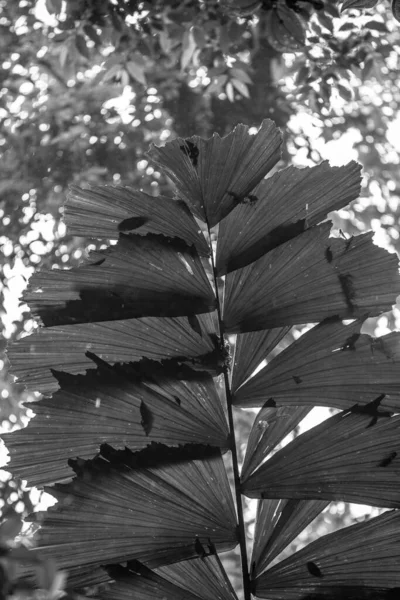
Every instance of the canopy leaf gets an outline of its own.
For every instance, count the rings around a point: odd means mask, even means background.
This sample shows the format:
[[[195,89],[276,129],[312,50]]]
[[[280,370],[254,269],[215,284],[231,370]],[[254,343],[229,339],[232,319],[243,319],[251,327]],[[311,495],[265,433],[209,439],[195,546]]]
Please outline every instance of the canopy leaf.
[[[176,186],[179,197],[185,201],[195,215],[208,223],[211,228],[228,214],[239,202],[244,201],[253,189],[280,159],[281,133],[272,121],[265,119],[256,135],[250,135],[248,126],[240,124],[230,133],[222,138],[216,133],[209,140],[194,136],[186,140],[178,138],[161,147],[152,146],[148,154],[149,158],[170,177]]]
[[[382,406],[394,411],[400,411],[400,333],[395,332],[376,338],[360,333],[362,322],[358,321],[345,325],[338,319],[332,319],[323,322],[307,332],[284,350],[235,393],[234,403],[241,406],[261,406],[270,399],[278,406],[298,404],[328,406],[344,409],[356,404],[368,404],[381,394],[385,395],[382,401]]]
[[[396,20],[400,22],[400,4],[399,0],[392,0],[391,7],[392,5],[392,12]]]
[[[275,51],[283,53],[286,52],[295,52],[299,50],[305,45],[306,37],[306,29],[305,24],[300,16],[295,11],[290,8],[286,2],[277,2],[272,10],[267,13],[265,22],[266,36],[269,43]]]
[[[342,3],[341,11],[343,11],[349,9],[369,9],[373,8],[377,5],[379,0],[344,0],[343,5]]]

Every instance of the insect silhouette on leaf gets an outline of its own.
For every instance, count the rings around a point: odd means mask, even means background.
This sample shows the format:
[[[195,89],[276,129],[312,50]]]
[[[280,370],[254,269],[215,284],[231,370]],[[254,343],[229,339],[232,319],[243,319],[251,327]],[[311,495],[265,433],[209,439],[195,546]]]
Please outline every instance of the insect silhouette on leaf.
[[[355,298],[355,292],[352,275],[350,274],[339,274],[338,276],[339,280],[345,299],[348,309],[351,315],[353,313],[356,307],[354,302]]]
[[[355,345],[361,334],[357,333],[354,333],[346,339],[345,342],[341,348],[339,348],[343,351],[348,350],[356,351],[356,347]]]
[[[253,205],[258,201],[258,197],[257,196],[253,194],[249,194],[245,196],[241,197],[236,193],[228,190],[227,193],[229,196],[233,197],[235,201],[239,204],[244,204]]]
[[[397,452],[394,451],[386,458],[382,460],[379,464],[380,467],[386,467],[390,465],[394,460],[397,456]]]
[[[310,574],[316,577],[321,578],[323,577],[323,575],[320,569],[313,561],[309,561],[308,563],[307,561],[307,568]]]
[[[197,167],[198,163],[199,150],[195,143],[194,143],[189,139],[185,139],[183,145],[180,145],[180,150],[186,154],[188,154],[187,155],[191,161],[194,167]]]
[[[245,196],[242,201],[243,204],[248,204],[252,205],[259,200],[257,196],[253,194],[248,194],[250,195]]]
[[[332,251],[330,247],[327,247],[325,251],[325,257],[328,263],[331,263],[333,259],[333,255]]]
[[[381,402],[386,398],[386,394],[381,394],[374,400],[365,405],[361,406],[357,404],[350,409],[349,410],[354,413],[370,415],[372,418],[366,427],[369,428],[375,425],[378,421],[378,419],[384,417],[389,419],[392,415],[392,411],[379,410]]]

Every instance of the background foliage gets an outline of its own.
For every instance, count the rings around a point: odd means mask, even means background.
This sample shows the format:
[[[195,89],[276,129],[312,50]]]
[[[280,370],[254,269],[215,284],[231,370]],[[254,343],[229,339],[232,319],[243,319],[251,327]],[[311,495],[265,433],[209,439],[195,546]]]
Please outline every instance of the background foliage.
[[[400,30],[393,13],[398,16],[398,4],[384,1],[310,2],[159,0],[153,2],[77,0],[21,0],[17,2],[0,1],[0,148],[2,169],[0,179],[1,256],[0,309],[2,345],[36,326],[25,306],[16,304],[28,278],[38,266],[70,266],[78,263],[89,243],[84,239],[67,237],[60,217],[69,184],[110,183],[130,185],[156,195],[169,191],[169,183],[143,156],[150,142],[162,143],[176,136],[209,135],[214,131],[224,134],[240,121],[254,127],[268,116],[285,130],[285,148],[280,167],[286,164],[313,165],[328,157],[357,158],[365,167],[362,197],[335,216],[335,225],[349,234],[374,229],[377,242],[399,251],[399,93]],[[3,431],[26,422],[29,411],[21,408],[21,402],[31,399],[28,393],[6,376],[7,357],[1,354],[1,420]],[[349,507],[340,502],[336,512],[324,513],[319,526],[327,528],[352,517]],[[399,324],[396,310],[370,323],[370,330],[383,334]],[[13,494],[3,495],[6,505],[19,504]],[[242,417],[240,424],[246,434],[250,418]]]

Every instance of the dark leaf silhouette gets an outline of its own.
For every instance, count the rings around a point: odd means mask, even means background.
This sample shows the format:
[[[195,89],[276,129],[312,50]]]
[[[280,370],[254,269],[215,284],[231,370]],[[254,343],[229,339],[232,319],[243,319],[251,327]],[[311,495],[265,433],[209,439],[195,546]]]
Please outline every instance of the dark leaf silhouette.
[[[30,404],[35,415],[25,429],[4,436],[10,450],[12,471],[30,484],[45,485],[58,502],[45,514],[35,513],[29,518],[39,525],[34,560],[53,560],[68,573],[68,594],[97,595],[100,599],[237,600],[217,553],[240,546],[245,600],[254,595],[277,600],[395,598],[399,587],[399,515],[396,511],[320,539],[278,564],[279,555],[333,499],[399,508],[399,424],[399,338],[398,332],[376,339],[361,333],[362,321],[392,307],[400,290],[397,258],[372,244],[372,232],[345,239],[330,236],[329,212],[343,207],[360,193],[360,167],[354,163],[335,169],[324,163],[311,169],[289,169],[270,175],[280,157],[281,133],[271,120],[264,120],[259,131],[243,124],[224,137],[184,137],[151,149],[148,157],[174,182],[176,198],[154,197],[129,189],[103,186],[84,189],[73,187],[64,209],[70,234],[101,239],[107,249],[94,252],[76,269],[38,272],[32,279],[23,299],[41,323],[36,332],[15,342],[8,351],[13,371],[20,381],[48,396]],[[297,50],[305,41],[305,20],[322,4],[279,1],[265,4],[265,35],[276,51]],[[251,430],[240,477],[233,405],[261,408]],[[241,493],[259,499],[250,578]],[[302,419],[316,404],[344,410],[284,445]],[[184,24],[184,47],[208,42]],[[318,324],[293,343],[292,324]],[[232,467],[236,512],[225,462]],[[331,33],[333,19],[321,17],[318,21]],[[114,78],[122,67],[106,61]],[[233,4],[247,14],[249,3],[238,1]],[[178,11],[165,8],[172,24]],[[74,18],[67,16],[68,29],[73,29]],[[240,79],[240,64],[231,73]]]
[[[226,297],[223,317],[226,330],[230,333],[245,332],[274,327],[319,321],[335,315],[341,318],[354,318],[368,314],[372,316],[391,308],[400,292],[397,257],[373,245],[371,232],[346,240],[328,237],[331,223],[327,222],[311,229],[278,247],[250,265],[227,275],[226,280]],[[332,260],[327,260],[326,251],[332,252]]]
[[[289,7],[286,2],[278,2],[273,9],[267,14],[266,25],[266,36],[271,47],[278,52],[292,52],[297,51],[303,47],[305,43],[305,26],[300,16]]]
[[[355,404],[369,404],[383,392],[382,407],[398,412],[400,405],[400,334],[395,332],[376,338],[360,333],[362,322],[358,321],[345,325],[338,319],[331,319],[316,326],[302,336],[280,354],[235,393],[234,403],[243,406],[261,406],[272,396],[278,406],[299,404],[333,406],[339,408],[347,408]]]
[[[49,326],[148,316],[178,316],[213,311],[216,305],[215,297],[198,256],[184,244],[157,236],[148,236],[121,237],[117,245],[102,251],[92,253],[87,263],[72,270],[40,271],[32,277],[24,296],[33,313],[41,317],[44,324]]]
[[[398,468],[397,453],[400,448],[399,442],[400,416],[390,417],[390,413],[373,406],[372,414],[356,406],[353,410],[345,411],[334,416],[299,436],[265,462],[243,482],[242,488],[245,494],[251,497],[336,500],[396,508],[400,508],[400,488],[398,480]],[[392,458],[388,463],[388,456]]]
[[[264,120],[258,133],[253,136],[248,134],[248,126],[238,125],[233,132],[222,138],[216,134],[211,138],[203,139],[195,136],[188,140],[176,139],[162,147],[153,146],[148,154],[149,158],[170,177],[176,186],[179,194],[198,217],[208,222],[210,227],[214,226],[233,209],[236,204],[247,196],[278,161],[280,157],[281,134],[271,120]],[[192,159],[195,155],[195,165]]]
[[[196,559],[162,567],[152,571],[136,561],[130,561],[127,568],[115,565],[106,569],[115,581],[101,595],[102,600],[112,599],[118,600],[128,599],[133,597],[137,600],[158,600],[162,598],[166,600],[213,600],[217,598],[224,600],[237,600],[228,578],[216,554],[209,554],[203,559]]]
[[[184,447],[175,449],[157,445],[138,453],[116,451],[106,446],[102,446],[101,455],[92,461],[69,461],[77,475],[70,484],[57,484],[47,490],[59,501],[55,507],[50,508],[41,529],[38,552],[39,557],[58,556],[58,565],[74,572],[74,566],[80,565],[80,581],[82,586],[91,569],[108,563],[139,559],[151,567],[174,562],[196,556],[195,541],[197,537],[205,546],[210,542],[220,550],[234,547],[236,543],[236,522],[231,494],[222,459],[217,449],[205,446]],[[32,515],[32,519],[42,518],[38,515]]]
[[[351,526],[321,538],[266,571],[255,580],[253,589],[257,597],[274,599],[289,598],[295,600],[323,598],[327,600],[337,598],[370,600],[378,598],[395,598],[394,589],[400,587],[400,573],[397,567],[400,557],[400,512],[391,511],[365,522]],[[316,566],[322,577],[315,576],[316,570],[310,563]]]
[[[91,370],[85,375],[77,376],[56,372],[61,388],[51,399],[43,399],[29,406],[37,414],[28,427],[13,434],[6,434],[2,436],[8,447],[11,457],[11,470],[32,485],[43,485],[71,477],[72,473],[67,463],[73,447],[76,454],[85,459],[93,458],[99,450],[100,444],[106,442],[119,449],[126,446],[133,450],[141,450],[153,441],[173,446],[195,443],[228,448],[228,430],[225,415],[214,383],[210,375],[183,369],[175,375],[167,369],[159,368],[153,363],[149,363],[146,370],[144,363],[139,363],[137,370],[126,374],[113,367],[108,369]]]
[[[307,415],[311,409],[310,407],[290,407],[272,408],[264,407],[257,415],[250,433],[247,446],[246,453],[242,469],[242,478],[245,479],[260,465],[267,456]]]
[[[83,324],[78,327],[71,325],[43,328],[36,333],[15,343],[8,353],[13,367],[13,372],[20,377],[20,381],[29,384],[31,388],[45,392],[54,391],[58,387],[57,382],[49,369],[62,370],[75,374],[83,373],[94,364],[85,354],[89,350],[110,363],[136,362],[144,358],[158,361],[177,357],[194,358],[207,354],[215,349],[212,340],[206,332],[200,337],[189,324],[187,318],[167,318],[147,317],[147,318]]]
[[[218,240],[216,267],[221,275],[249,264],[274,248],[296,236],[325,219],[330,211],[339,209],[358,197],[360,190],[360,166],[354,161],[343,167],[331,167],[326,161],[315,167],[302,169],[291,167],[277,172],[269,178],[262,181],[255,189],[258,200],[256,205],[240,204],[221,222]]]
[[[254,371],[260,364],[279,343],[289,331],[291,327],[283,327],[264,331],[242,334],[238,334],[236,341],[233,366],[232,369],[232,390],[235,391]]]
[[[252,577],[257,578],[281,552],[328,506],[329,502],[321,500],[260,500],[258,505],[253,552],[251,562],[253,566],[252,571]]]
[[[125,188],[109,186],[94,186],[87,189],[71,186],[68,198],[65,204],[65,221],[70,233],[78,236],[109,239],[118,239],[120,232],[137,234],[144,236],[150,233],[183,240],[189,245],[194,245],[201,256],[210,253],[206,241],[190,212],[182,201],[176,201],[162,196],[155,198],[143,192],[136,191],[130,188]]]

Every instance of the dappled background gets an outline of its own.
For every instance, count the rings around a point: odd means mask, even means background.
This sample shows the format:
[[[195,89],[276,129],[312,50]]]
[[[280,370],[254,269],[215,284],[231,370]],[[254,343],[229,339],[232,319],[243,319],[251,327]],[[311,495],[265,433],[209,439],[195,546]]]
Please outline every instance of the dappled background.
[[[295,11],[284,0],[259,2],[260,11],[246,11],[246,2],[199,0],[167,1],[23,0],[12,2],[0,0],[0,249],[1,269],[0,292],[0,423],[3,432],[25,425],[32,414],[28,403],[36,398],[7,376],[6,343],[36,328],[25,304],[19,300],[30,276],[40,266],[63,268],[78,264],[85,252],[96,247],[94,240],[69,237],[62,221],[63,205],[69,185],[117,184],[139,188],[155,196],[174,193],[169,181],[149,163],[145,154],[151,143],[160,144],[177,136],[224,134],[240,122],[256,127],[269,116],[285,131],[284,155],[279,165],[313,166],[328,158],[334,166],[356,159],[364,165],[363,195],[348,208],[332,215],[335,228],[347,236],[373,228],[376,243],[392,252],[399,251],[400,151],[400,25],[391,14],[390,3],[383,0],[367,11],[348,10],[340,15],[341,2],[292,2]],[[291,545],[288,552],[329,531],[370,515],[370,508],[338,503],[332,505]],[[4,473],[0,505],[4,517],[10,509],[24,513],[40,500],[38,491],[31,495]],[[368,321],[365,331],[379,336],[400,327],[400,310],[396,308],[388,314]],[[246,440],[255,414],[250,411],[238,412],[237,421]],[[313,420],[301,426],[303,430],[330,411],[313,412]],[[248,503],[249,532],[254,524],[254,504]],[[233,576],[238,565],[234,555],[229,559]],[[8,460],[4,449],[1,462]]]

